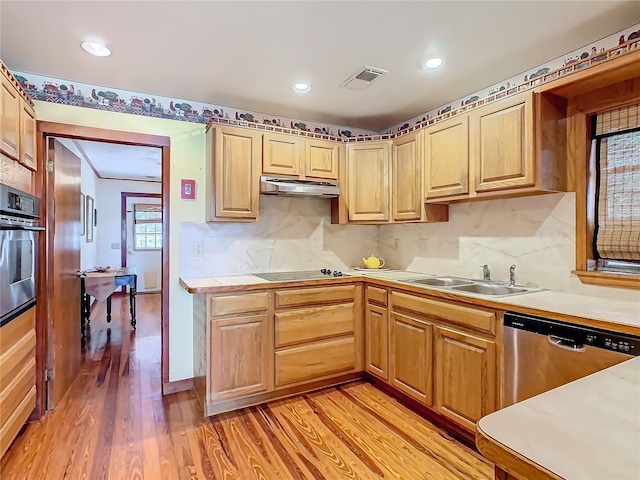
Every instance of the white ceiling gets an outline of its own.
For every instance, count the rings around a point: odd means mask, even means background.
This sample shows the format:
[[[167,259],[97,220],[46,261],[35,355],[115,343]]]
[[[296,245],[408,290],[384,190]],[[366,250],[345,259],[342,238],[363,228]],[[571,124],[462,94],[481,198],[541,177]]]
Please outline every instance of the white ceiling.
[[[161,149],[153,147],[133,146],[93,141],[62,139],[57,139],[78,156],[86,160],[99,178],[108,179],[131,180],[137,180],[153,182],[160,182],[162,174],[161,157]]]
[[[363,2],[299,1],[286,2],[140,1],[4,1],[0,2],[0,57],[13,69],[81,82],[318,121],[380,130],[498,82],[634,24],[640,22],[640,1],[466,1],[367,1]],[[364,64],[390,71],[362,92],[340,88],[340,84]],[[109,58],[91,57],[78,47],[84,40],[104,41],[114,50]],[[420,68],[423,59],[437,55],[447,58],[442,70],[427,72]],[[292,82],[310,82],[314,88],[309,95],[295,95],[290,88]]]

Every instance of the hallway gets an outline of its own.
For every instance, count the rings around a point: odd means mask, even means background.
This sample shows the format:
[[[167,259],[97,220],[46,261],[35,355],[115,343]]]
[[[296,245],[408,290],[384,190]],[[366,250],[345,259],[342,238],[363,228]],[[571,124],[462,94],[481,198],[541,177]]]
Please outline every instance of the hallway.
[[[162,397],[160,389],[160,294],[138,295],[138,331],[130,329],[127,297],[114,297],[112,324],[105,323],[105,305],[98,305],[92,314],[91,333],[80,374],[57,409],[40,422],[27,426],[2,461],[0,476],[3,480],[16,479],[50,480],[67,479],[225,479],[234,480],[266,479],[370,479],[374,478],[439,479],[493,479],[493,467],[478,454],[454,441],[446,434],[367,383],[358,382],[210,418],[203,418],[193,391]]]

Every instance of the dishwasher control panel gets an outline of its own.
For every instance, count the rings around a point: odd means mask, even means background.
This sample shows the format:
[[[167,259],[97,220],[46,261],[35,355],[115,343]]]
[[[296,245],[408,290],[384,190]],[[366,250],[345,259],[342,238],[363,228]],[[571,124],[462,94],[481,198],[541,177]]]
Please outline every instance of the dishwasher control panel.
[[[548,336],[561,341],[565,344],[576,348],[587,345],[607,350],[614,351],[633,356],[640,356],[640,337],[632,336],[595,328],[590,328],[529,315],[525,315],[513,312],[507,312],[504,316],[504,326]]]

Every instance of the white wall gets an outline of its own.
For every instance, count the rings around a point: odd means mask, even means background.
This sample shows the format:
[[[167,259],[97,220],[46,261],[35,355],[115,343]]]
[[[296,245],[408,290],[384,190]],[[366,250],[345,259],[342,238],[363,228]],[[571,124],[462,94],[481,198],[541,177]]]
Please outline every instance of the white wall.
[[[97,256],[100,265],[117,266],[121,266],[121,192],[128,192],[161,194],[161,183],[151,182],[116,180],[98,179],[96,204],[98,225],[100,229],[97,238],[98,243]],[[113,244],[117,244],[117,248],[111,248]]]

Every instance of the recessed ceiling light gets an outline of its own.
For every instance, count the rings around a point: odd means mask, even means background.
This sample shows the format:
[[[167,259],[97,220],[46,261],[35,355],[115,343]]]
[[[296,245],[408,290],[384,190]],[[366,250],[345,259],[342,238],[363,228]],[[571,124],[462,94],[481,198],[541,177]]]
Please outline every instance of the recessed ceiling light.
[[[292,90],[297,93],[307,93],[311,91],[311,87],[309,84],[305,83],[296,83],[292,85]]]
[[[105,57],[111,55],[111,50],[105,45],[98,42],[86,41],[81,44],[82,49],[91,54],[97,56],[101,57]]]
[[[426,60],[424,64],[424,68],[429,69],[436,69],[440,67],[444,64],[444,60],[442,58],[438,57],[434,57],[427,60]]]

